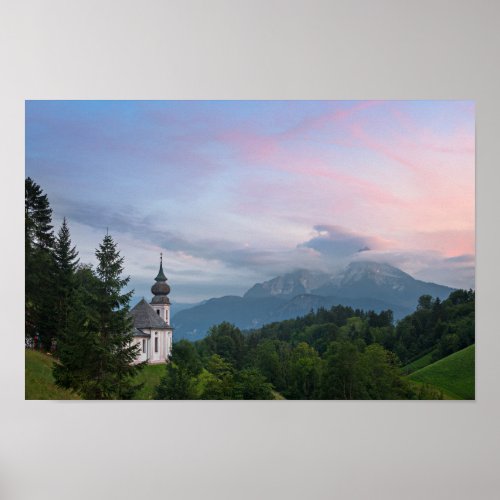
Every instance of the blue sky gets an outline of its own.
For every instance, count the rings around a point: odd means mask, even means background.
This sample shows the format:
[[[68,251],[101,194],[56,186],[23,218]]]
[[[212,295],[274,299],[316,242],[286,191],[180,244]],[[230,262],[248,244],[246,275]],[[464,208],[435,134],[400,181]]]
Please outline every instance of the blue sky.
[[[108,228],[119,245],[137,297],[148,296],[162,250],[174,302],[191,302],[227,294],[241,294],[254,283],[300,267],[332,271],[359,258],[390,262],[418,278],[459,287],[474,287],[474,105],[467,101],[26,101],[26,175],[32,177],[49,196],[57,227],[65,215],[83,262],[95,263],[94,251]]]

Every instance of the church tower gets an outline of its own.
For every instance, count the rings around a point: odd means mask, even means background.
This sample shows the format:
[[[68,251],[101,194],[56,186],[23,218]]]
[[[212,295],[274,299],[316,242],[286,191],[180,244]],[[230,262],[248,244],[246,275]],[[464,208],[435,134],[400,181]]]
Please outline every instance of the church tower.
[[[162,264],[162,254],[160,254],[160,268],[158,274],[155,279],[156,283],[152,286],[151,291],[154,296],[151,302],[151,306],[160,317],[164,321],[170,326],[170,302],[168,295],[170,292],[170,287],[167,283],[167,279],[163,271]]]

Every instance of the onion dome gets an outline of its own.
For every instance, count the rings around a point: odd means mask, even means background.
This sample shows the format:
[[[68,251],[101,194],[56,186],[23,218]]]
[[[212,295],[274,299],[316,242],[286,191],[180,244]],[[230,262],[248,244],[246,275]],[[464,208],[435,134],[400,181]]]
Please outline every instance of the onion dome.
[[[167,283],[167,279],[163,271],[162,264],[162,256],[161,254],[160,267],[159,272],[155,279],[156,283],[151,287],[151,293],[156,296],[152,299],[152,303],[169,303],[169,300],[167,296],[170,292],[170,287]]]

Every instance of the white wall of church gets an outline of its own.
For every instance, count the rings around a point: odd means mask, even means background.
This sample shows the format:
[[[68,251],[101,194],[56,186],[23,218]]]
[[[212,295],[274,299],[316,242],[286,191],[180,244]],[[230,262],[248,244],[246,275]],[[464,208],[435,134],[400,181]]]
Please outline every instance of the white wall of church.
[[[167,360],[172,353],[173,333],[171,329],[142,329],[142,331],[151,335],[149,339],[144,337],[135,337],[133,341],[134,344],[139,346],[139,354],[136,359],[136,363],[146,361],[150,363],[159,363],[167,361]],[[146,353],[143,352],[143,340],[146,340]],[[157,338],[158,351],[155,350],[156,345],[155,338]]]
[[[138,363],[142,362],[147,361],[148,357],[148,344],[149,340],[147,338],[143,337],[135,337],[133,341],[133,344],[138,346],[139,348],[139,353],[137,357],[135,362]],[[145,344],[146,352],[143,352],[143,345],[144,347],[143,341]]]
[[[170,324],[170,305],[168,304],[151,304],[151,305],[157,313],[157,315],[159,310],[159,316],[168,324]]]

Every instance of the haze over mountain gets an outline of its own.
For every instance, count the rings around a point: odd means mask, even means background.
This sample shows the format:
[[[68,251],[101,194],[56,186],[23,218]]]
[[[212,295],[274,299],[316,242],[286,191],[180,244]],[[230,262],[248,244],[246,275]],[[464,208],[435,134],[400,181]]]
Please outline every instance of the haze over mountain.
[[[306,314],[312,309],[323,307],[327,308],[339,304],[359,309],[380,311],[390,309],[394,312],[394,317],[398,319],[413,311],[420,296],[426,294],[444,299],[452,292],[453,288],[433,283],[423,282],[388,264],[364,261],[351,263],[339,273],[331,274],[316,271],[298,270],[253,286],[242,296],[227,296],[210,299],[196,306],[182,310],[173,316],[176,339],[186,338],[193,340],[204,337],[209,327],[224,321],[228,321],[243,329],[255,328],[267,323],[292,318]]]

